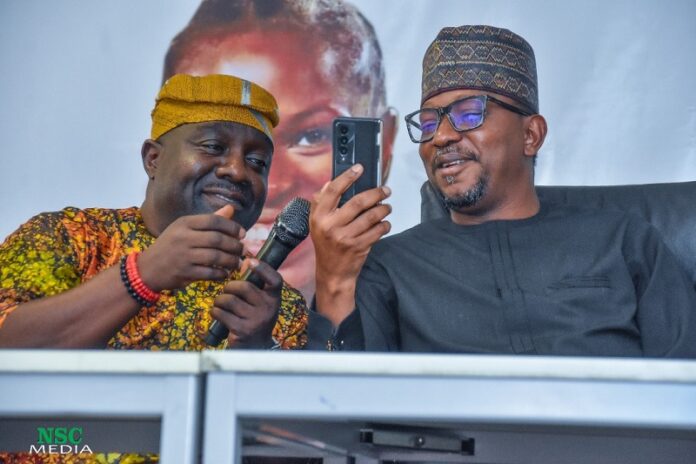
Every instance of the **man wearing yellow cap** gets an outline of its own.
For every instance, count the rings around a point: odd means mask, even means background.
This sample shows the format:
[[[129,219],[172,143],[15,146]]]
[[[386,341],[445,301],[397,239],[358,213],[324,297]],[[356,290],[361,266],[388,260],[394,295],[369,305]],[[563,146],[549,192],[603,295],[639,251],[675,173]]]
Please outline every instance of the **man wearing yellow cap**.
[[[248,263],[266,283],[262,291],[249,283],[236,280],[245,249],[240,241],[258,218],[264,205],[273,150],[272,128],[280,121],[275,98],[258,85],[232,76],[216,75],[197,77],[176,74],[163,85],[152,113],[152,133],[142,146],[142,160],[149,179],[144,202],[140,208],[111,209],[91,208],[82,210],[70,207],[57,212],[39,214],[23,225],[0,246],[0,347],[51,347],[174,350],[199,350],[205,347],[204,339],[212,318],[220,320],[230,331],[227,346],[251,348],[296,348],[305,344],[306,305],[298,292],[284,284],[280,275],[267,264],[251,259]]]

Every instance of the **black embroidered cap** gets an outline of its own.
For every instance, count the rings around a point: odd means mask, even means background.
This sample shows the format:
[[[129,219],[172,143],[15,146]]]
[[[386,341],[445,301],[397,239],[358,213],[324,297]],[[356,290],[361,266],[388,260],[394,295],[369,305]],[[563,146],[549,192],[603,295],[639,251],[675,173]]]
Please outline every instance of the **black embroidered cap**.
[[[532,113],[538,113],[538,97],[536,63],[533,49],[525,39],[506,29],[483,25],[465,25],[456,27],[447,27],[442,29],[426,51],[423,61],[422,92],[421,104],[431,97],[449,90],[464,89],[477,89],[491,92],[512,98]]]

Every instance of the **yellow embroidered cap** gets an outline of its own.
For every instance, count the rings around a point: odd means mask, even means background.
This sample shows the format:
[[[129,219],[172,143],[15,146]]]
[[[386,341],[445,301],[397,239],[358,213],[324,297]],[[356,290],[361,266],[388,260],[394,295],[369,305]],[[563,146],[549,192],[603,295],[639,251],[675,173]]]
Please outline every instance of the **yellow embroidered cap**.
[[[178,73],[167,80],[157,96],[155,106],[151,113],[152,121],[151,138],[155,140],[167,132],[183,124],[213,121],[227,121],[240,123],[254,128],[264,133],[273,143],[272,130],[279,122],[279,115],[277,103],[273,95],[257,84],[234,76],[217,74],[204,76],[194,76]]]

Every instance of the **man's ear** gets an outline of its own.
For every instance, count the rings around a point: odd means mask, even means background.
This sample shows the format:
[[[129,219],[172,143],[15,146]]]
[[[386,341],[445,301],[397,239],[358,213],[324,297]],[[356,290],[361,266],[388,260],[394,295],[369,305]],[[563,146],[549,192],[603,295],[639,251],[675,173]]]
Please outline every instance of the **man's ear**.
[[[532,157],[536,156],[539,150],[543,144],[547,133],[547,124],[543,116],[539,114],[531,115],[526,122],[525,128],[524,153],[527,156]]]
[[[382,182],[385,184],[389,174],[392,158],[395,139],[398,128],[398,113],[394,107],[388,107],[384,114],[381,117],[383,124],[383,139]]]
[[[151,139],[144,140],[141,150],[141,155],[144,169],[150,179],[154,179],[157,170],[159,158],[162,152],[162,145],[156,141]]]

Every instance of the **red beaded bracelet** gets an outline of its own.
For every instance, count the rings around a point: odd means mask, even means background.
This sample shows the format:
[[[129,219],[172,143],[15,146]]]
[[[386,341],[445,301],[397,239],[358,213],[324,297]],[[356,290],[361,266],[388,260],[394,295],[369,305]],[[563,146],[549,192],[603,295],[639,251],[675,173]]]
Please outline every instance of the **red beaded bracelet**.
[[[154,303],[159,300],[161,294],[153,290],[144,283],[139,273],[137,266],[137,258],[140,253],[138,252],[133,252],[126,257],[126,274],[133,290],[144,300],[150,303]]]

